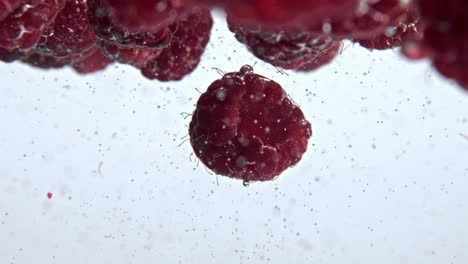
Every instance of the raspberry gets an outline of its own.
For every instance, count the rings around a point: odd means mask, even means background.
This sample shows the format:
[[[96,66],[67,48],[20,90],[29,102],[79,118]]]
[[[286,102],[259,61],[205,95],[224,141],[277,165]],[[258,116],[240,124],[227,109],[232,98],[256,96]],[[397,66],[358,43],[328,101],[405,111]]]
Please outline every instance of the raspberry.
[[[114,24],[111,19],[111,9],[104,0],[88,0],[88,16],[90,24],[97,36],[101,39],[119,45],[133,47],[145,47],[158,48],[166,46],[171,38],[169,28],[165,26],[155,31],[148,31],[132,32],[127,29]]]
[[[299,107],[292,103],[280,85],[272,80],[253,73],[252,67],[246,65],[238,72],[227,73],[220,79],[213,82],[201,96],[198,101],[189,126],[190,141],[196,155],[208,168],[218,174],[243,180],[246,182],[271,180],[288,168],[298,163],[307,148],[308,141],[312,134],[311,125],[305,118]]]
[[[310,71],[330,62],[335,56],[341,48],[341,41],[334,41],[331,37],[308,32],[304,30],[266,30],[262,27],[244,26],[230,16],[228,18],[228,25],[230,30],[235,33],[237,40],[245,44],[250,51],[257,57],[276,66],[288,69],[293,69],[299,71]]]
[[[360,0],[266,0],[194,0],[195,2],[212,6],[219,6],[224,7],[231,16],[234,17],[244,24],[249,25],[260,25],[270,29],[270,27],[277,28],[294,28],[314,24],[312,25],[322,24],[325,20],[335,19],[339,20],[349,18],[353,16]]]
[[[96,38],[94,33],[88,22],[87,15],[87,6],[85,0],[68,0],[66,5],[57,16],[53,24],[46,29],[42,34],[42,37],[36,48],[36,52],[48,55],[62,57],[83,52],[95,45]]]
[[[189,9],[185,1],[179,0],[105,0],[109,6],[113,22],[122,27],[134,32],[143,31],[149,31],[153,32],[158,31],[166,26],[175,22],[178,17],[185,14]]]
[[[455,79],[463,88],[468,89],[468,81],[466,75],[466,68],[468,65],[468,18],[465,11],[468,7],[468,2],[461,0],[449,0],[445,1],[429,0],[420,0],[416,2],[425,26],[423,37],[420,41],[413,41],[405,44],[404,50],[404,54],[411,58],[427,57],[431,58],[436,69],[442,74],[449,78]]]
[[[21,4],[21,0],[0,0],[0,21],[4,19],[6,17],[16,8]]]
[[[107,57],[101,50],[97,45],[84,54],[82,54],[78,57],[74,59],[71,65],[75,71],[81,74],[93,73],[94,72],[105,69],[107,66],[113,62],[113,60]]]
[[[8,49],[15,49],[26,50],[34,47],[40,38],[41,31],[54,21],[56,14],[63,8],[66,0],[26,0],[5,18],[0,25],[0,47]]]
[[[20,59],[24,57],[25,55],[24,53],[16,49],[10,50],[5,49],[0,47],[0,61],[6,62],[9,63]]]
[[[199,63],[209,39],[213,21],[211,17],[210,11],[206,9],[202,9],[180,19],[169,27],[173,33],[172,39],[168,47],[162,49],[159,55],[147,60],[141,68],[142,74],[149,79],[156,79],[163,81],[179,80],[194,70]]]
[[[371,49],[380,49],[378,50],[388,49],[400,46],[405,42],[410,41],[418,41],[422,39],[423,35],[423,24],[420,20],[419,16],[414,10],[409,13],[408,14],[407,18],[398,25],[389,27],[383,32],[377,35],[373,36],[369,38],[361,39],[353,39],[357,42],[362,46]]]
[[[345,19],[332,19],[324,24],[319,24],[315,27],[310,28],[310,30],[321,32],[328,33],[337,38],[366,39],[384,33],[389,26],[396,26],[405,19],[409,6],[405,4],[400,0],[367,0],[361,2],[361,8],[356,11],[352,17]]]
[[[434,60],[433,64],[436,69],[443,75],[449,78],[456,80],[462,87],[468,91],[468,75],[466,74],[466,70],[468,67],[468,61],[456,60],[444,60],[443,58],[439,58]]]
[[[163,49],[141,48],[135,47],[137,48],[125,47],[109,43],[110,42],[102,41],[99,44],[104,52],[108,57],[113,59],[119,62],[119,63],[130,64],[138,68],[142,68],[146,61],[150,60],[155,57],[159,55]]]
[[[69,57],[63,58],[59,58],[54,56],[33,52],[26,57],[22,59],[23,62],[31,66],[44,69],[55,69],[64,67],[71,63],[71,59]]]

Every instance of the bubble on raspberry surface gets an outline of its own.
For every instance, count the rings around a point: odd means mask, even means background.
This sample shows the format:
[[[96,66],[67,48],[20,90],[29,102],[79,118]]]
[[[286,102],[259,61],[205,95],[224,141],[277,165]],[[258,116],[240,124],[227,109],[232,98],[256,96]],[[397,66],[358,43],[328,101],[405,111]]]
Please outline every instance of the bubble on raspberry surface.
[[[88,0],[88,14],[89,22],[96,35],[101,39],[118,45],[132,47],[142,47],[159,48],[167,46],[167,45],[170,40],[171,36],[169,28],[165,26],[155,31],[145,31],[133,32],[114,23],[111,18],[111,9],[105,0]]]
[[[328,35],[314,33],[301,29],[275,30],[269,29],[259,26],[247,26],[242,24],[236,19],[229,16],[227,20],[229,28],[235,35],[236,39],[243,44],[257,57],[275,66],[287,69],[291,69],[299,71],[309,71],[314,70],[332,61],[341,48],[341,41],[337,41]]]
[[[34,47],[39,40],[40,39],[41,31],[54,21],[56,14],[65,6],[65,0],[25,0],[17,8],[1,21],[0,26],[0,47],[8,49],[13,49],[26,50]]]
[[[210,37],[210,34],[213,22],[209,9],[200,9],[180,19],[169,27],[173,33],[171,41],[168,46],[162,49],[159,55],[147,60],[141,68],[142,75],[150,79],[157,79],[161,81],[172,81],[181,79],[193,71],[198,65],[200,61]]]
[[[311,125],[305,118],[302,112],[288,97],[280,85],[274,81],[252,72],[250,67],[244,68],[239,72],[226,73],[221,79],[214,81],[199,98],[189,127],[190,141],[196,156],[210,169],[218,174],[247,181],[265,181],[273,179],[289,167],[296,165],[307,149],[308,141],[312,134]]]
[[[54,23],[52,24],[42,32],[42,36],[36,48],[36,52],[54,56],[63,57],[73,54],[78,54],[87,50],[95,45],[96,37],[88,21],[87,14],[87,6],[85,0],[69,0],[55,19]]]

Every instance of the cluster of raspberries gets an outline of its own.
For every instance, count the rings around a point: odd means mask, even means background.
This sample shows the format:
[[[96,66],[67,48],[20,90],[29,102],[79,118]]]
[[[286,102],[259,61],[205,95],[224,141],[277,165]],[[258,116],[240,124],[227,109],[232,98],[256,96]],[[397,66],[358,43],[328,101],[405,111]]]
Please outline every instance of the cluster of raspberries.
[[[463,0],[243,0],[0,0],[0,60],[7,62],[18,60],[36,67],[55,68],[70,66],[80,73],[96,72],[115,61],[132,65],[140,70],[145,77],[162,81],[180,80],[195,69],[209,40],[212,23],[210,8],[219,7],[226,11],[229,28],[235,35],[256,57],[277,67],[299,71],[311,71],[329,62],[340,52],[343,40],[348,39],[370,49],[386,49],[402,46],[403,53],[410,59],[429,58],[440,73],[455,80],[464,88],[468,88],[468,78],[464,71],[468,63],[467,40],[468,18],[465,14],[468,2]]]
[[[6,62],[21,61],[35,67],[46,68],[58,68],[69,66],[81,74],[96,72],[115,62],[129,64],[139,69],[146,78],[167,81],[180,80],[196,68],[208,43],[213,22],[210,9],[218,6],[226,11],[229,30],[258,58],[279,68],[307,72],[327,64],[340,53],[343,40],[349,40],[369,49],[388,49],[401,46],[402,53],[410,59],[429,59],[441,74],[456,81],[463,88],[468,89],[468,1],[463,0],[165,0],[0,0],[0,60]],[[306,150],[313,129],[297,105],[293,103],[279,84],[253,72],[252,67],[245,65],[237,72],[228,73],[212,83],[198,101],[189,127],[190,141],[196,155],[207,167],[216,173],[249,182],[271,180],[288,168],[297,164]]]

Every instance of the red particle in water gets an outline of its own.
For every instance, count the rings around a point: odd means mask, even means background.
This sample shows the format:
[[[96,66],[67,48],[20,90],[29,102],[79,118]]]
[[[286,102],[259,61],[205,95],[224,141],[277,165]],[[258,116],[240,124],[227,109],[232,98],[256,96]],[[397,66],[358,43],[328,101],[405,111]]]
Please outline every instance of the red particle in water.
[[[213,82],[201,96],[198,101],[189,127],[190,141],[195,153],[202,163],[217,174],[239,179],[246,182],[272,180],[288,168],[298,163],[307,148],[308,141],[312,134],[311,125],[305,118],[300,108],[291,101],[279,84],[258,74],[254,74],[252,67],[246,65],[238,72],[227,73],[220,79]]]
[[[52,198],[53,194],[49,192],[47,194],[47,198],[50,199]]]

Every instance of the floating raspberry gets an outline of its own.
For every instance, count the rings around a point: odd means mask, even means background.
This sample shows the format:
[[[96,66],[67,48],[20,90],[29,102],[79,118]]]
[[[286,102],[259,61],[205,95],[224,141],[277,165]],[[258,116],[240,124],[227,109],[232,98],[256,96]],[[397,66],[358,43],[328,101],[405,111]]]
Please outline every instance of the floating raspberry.
[[[21,0],[0,0],[0,21],[4,19],[6,17],[21,4]]]
[[[468,61],[464,60],[444,60],[443,58],[439,58],[434,60],[433,64],[436,69],[443,75],[449,78],[456,80],[458,84],[468,91],[468,75],[466,74],[466,70],[468,67]]]
[[[202,55],[208,42],[213,21],[209,10],[205,9],[195,12],[179,20],[170,26],[173,36],[171,41],[168,47],[162,49],[159,55],[146,61],[141,69],[143,75],[150,79],[157,79],[161,81],[166,81],[179,80],[194,70],[199,63]]]
[[[93,73],[104,69],[114,61],[107,57],[101,50],[97,45],[84,54],[80,55],[79,57],[75,58],[71,65],[75,71],[81,74]]]
[[[222,78],[212,83],[199,99],[189,127],[190,141],[196,155],[208,168],[218,174],[247,181],[264,181],[271,180],[288,168],[298,163],[307,148],[308,141],[312,134],[311,125],[305,118],[299,107],[292,103],[280,85],[272,80],[253,73],[252,66],[243,66],[239,72],[226,73]]]
[[[115,24],[134,32],[145,31],[156,32],[175,22],[177,18],[187,13],[190,9],[185,0],[105,0],[109,7],[112,15],[112,19]]]
[[[394,26],[387,27],[385,31],[377,35],[373,36],[369,38],[361,39],[355,39],[354,41],[358,42],[362,46],[371,49],[376,49],[381,50],[394,48],[402,45],[402,43],[410,41],[418,41],[422,39],[423,35],[423,24],[420,20],[419,16],[414,10],[409,13],[408,14],[407,18],[398,25]]]
[[[95,45],[96,37],[91,27],[88,22],[86,0],[68,0],[64,8],[57,16],[53,24],[46,29],[44,31],[36,49],[37,52],[47,55],[62,57],[68,56],[72,54],[78,54],[83,52]]]
[[[232,17],[228,17],[228,21],[229,29],[235,33],[235,37],[242,43],[244,43],[251,52],[259,58],[276,66],[288,69],[293,69],[299,71],[310,71],[328,63],[336,56],[341,47],[341,41],[335,41],[330,36],[324,35],[319,35],[302,30],[267,30],[260,26],[245,26],[236,21]]]
[[[54,20],[56,15],[63,7],[65,3],[65,0],[24,0],[18,7],[5,18],[3,20],[0,25],[0,46],[9,50],[16,49],[24,50],[32,48],[39,41],[41,32],[45,28]]]
[[[309,30],[331,34],[335,38],[340,38],[361,39],[372,38],[378,35],[383,34],[388,27],[399,25],[406,17],[406,15],[410,6],[403,1],[399,0],[374,0],[370,1],[361,1],[361,7],[355,12],[353,16],[346,19],[333,19],[321,24],[316,24],[316,27],[309,28]]]
[[[199,4],[204,4],[210,6],[219,6],[225,8],[229,14],[237,19],[244,24],[249,25],[260,25],[267,28],[295,28],[307,25],[315,25],[322,24],[326,21],[333,20],[344,20],[352,17],[357,9],[359,0],[262,0],[192,0]]]
[[[88,0],[88,14],[89,22],[95,33],[100,39],[123,46],[136,47],[142,47],[159,48],[167,46],[167,45],[170,40],[170,29],[166,26],[156,31],[150,31],[132,32],[113,23],[111,19],[111,9],[107,3],[103,0]]]
[[[416,2],[425,26],[423,37],[421,41],[412,41],[404,44],[404,54],[411,58],[415,58],[428,57],[432,59],[434,65],[439,72],[449,78],[457,80],[460,85],[468,90],[468,81],[466,75],[466,69],[468,65],[468,16],[466,16],[466,10],[468,7],[468,2],[463,0],[449,0],[445,1],[429,0],[420,0]]]

